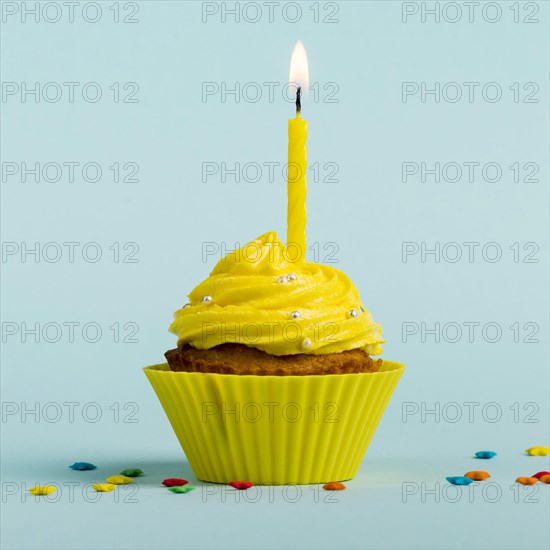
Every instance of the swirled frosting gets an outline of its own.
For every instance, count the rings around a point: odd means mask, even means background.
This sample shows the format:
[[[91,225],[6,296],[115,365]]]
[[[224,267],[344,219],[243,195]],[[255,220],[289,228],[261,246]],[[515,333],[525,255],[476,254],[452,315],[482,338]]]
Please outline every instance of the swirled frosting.
[[[273,355],[289,355],[301,353],[322,354],[335,353],[353,349],[362,349],[371,356],[382,353],[381,327],[373,321],[371,315],[362,305],[357,289],[343,272],[330,266],[302,261],[292,261],[290,248],[286,249],[275,232],[268,232],[240,249],[230,253],[219,261],[208,278],[197,286],[189,295],[189,303],[174,313],[174,319],[169,330],[178,336],[178,344],[187,343],[198,349],[208,349],[223,343],[238,343],[257,348]]]

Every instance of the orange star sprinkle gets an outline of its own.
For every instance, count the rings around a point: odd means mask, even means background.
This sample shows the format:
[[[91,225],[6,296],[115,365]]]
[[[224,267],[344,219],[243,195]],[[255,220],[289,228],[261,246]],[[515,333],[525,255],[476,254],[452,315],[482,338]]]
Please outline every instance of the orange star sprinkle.
[[[517,483],[520,483],[524,485],[533,485],[539,481],[537,478],[531,477],[518,477],[516,480]]]
[[[487,479],[491,477],[490,474],[484,471],[470,471],[463,475],[475,481],[481,481]]]
[[[336,481],[334,482],[330,482],[324,485],[323,484],[323,489],[329,491],[337,491],[344,490],[347,488],[346,487],[343,483]]]

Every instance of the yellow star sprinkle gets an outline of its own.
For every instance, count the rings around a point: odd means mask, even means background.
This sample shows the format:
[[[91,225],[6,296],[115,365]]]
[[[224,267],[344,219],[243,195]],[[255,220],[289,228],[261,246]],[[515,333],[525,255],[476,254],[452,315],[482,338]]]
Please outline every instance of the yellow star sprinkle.
[[[58,490],[57,489],[57,488],[52,486],[47,485],[43,486],[37,486],[28,490],[28,491],[34,495],[42,495],[40,496],[48,495]]]
[[[98,483],[98,484],[91,485],[93,489],[98,492],[108,492],[113,491],[116,487],[116,485],[111,483]]]
[[[106,478],[106,482],[117,485],[122,485],[126,484],[133,483],[134,480],[132,478],[122,475],[116,475]]]
[[[525,452],[532,456],[547,456],[550,452],[550,448],[542,446],[535,446],[537,447],[532,447],[525,450]]]

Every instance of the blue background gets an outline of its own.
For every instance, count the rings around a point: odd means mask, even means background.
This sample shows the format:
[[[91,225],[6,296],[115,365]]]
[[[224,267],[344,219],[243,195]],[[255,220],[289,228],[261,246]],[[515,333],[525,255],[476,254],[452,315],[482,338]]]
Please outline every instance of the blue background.
[[[220,13],[202,22],[202,2],[138,2],[137,23],[113,23],[112,2],[101,2],[102,16],[96,24],[84,21],[77,6],[74,23],[60,22],[22,22],[20,12],[2,22],[2,82],[99,82],[104,95],[96,104],[77,99],[54,102],[11,96],[2,99],[2,162],[99,162],[104,172],[100,181],[24,182],[16,174],[2,182],[2,242],[9,243],[79,242],[74,263],[68,260],[67,249],[57,263],[18,254],[3,258],[2,319],[3,325],[2,366],[2,547],[19,548],[548,548],[548,487],[512,489],[514,478],[548,468],[548,458],[525,456],[525,447],[548,444],[548,2],[536,2],[538,23],[523,23],[532,9],[519,2],[520,23],[515,23],[511,2],[497,2],[503,11],[499,22],[486,22],[479,7],[471,24],[465,10],[458,23],[421,21],[420,12],[403,22],[401,1],[338,1],[337,23],[322,23],[333,9],[320,2],[321,23],[314,22],[313,2],[303,2],[299,22],[288,23],[277,9],[271,24],[265,10],[259,23],[221,21]],[[186,495],[174,495],[158,486],[166,476],[194,478],[141,367],[162,361],[164,351],[176,345],[166,328],[188,292],[206,276],[220,256],[203,259],[203,242],[234,248],[271,229],[285,236],[286,185],[279,169],[274,183],[212,178],[202,182],[202,162],[286,162],[286,122],[294,108],[279,92],[287,80],[291,49],[300,38],[308,50],[311,82],[320,82],[321,97],[305,96],[302,114],[309,120],[309,163],[338,163],[337,182],[310,181],[308,192],[308,242],[339,249],[334,258],[358,286],[365,304],[385,330],[385,357],[409,365],[357,475],[345,491],[329,498],[302,486],[301,494],[263,491],[256,503],[208,492],[204,486]],[[474,182],[401,181],[402,162],[496,162],[503,168],[502,180],[491,184],[478,175]],[[474,101],[401,100],[402,82],[480,82]],[[402,243],[480,242],[473,262],[402,258]],[[136,466],[146,471],[135,496],[121,489],[93,504],[83,497],[82,484]],[[97,323],[103,332],[96,344],[85,341],[78,326],[72,343],[65,331],[57,342],[21,338],[21,325],[65,323]],[[456,343],[417,334],[402,338],[403,322],[434,324],[480,322],[472,343],[465,332]],[[499,496],[463,492],[456,501],[444,478],[473,469],[490,470]],[[258,102],[201,96],[203,82],[258,83],[264,94]],[[35,483],[79,481],[73,498],[62,484],[55,503],[21,496]],[[536,183],[514,183],[509,165],[535,162],[539,167]],[[138,183],[113,183],[111,164],[138,163]],[[113,102],[112,83],[138,82],[137,103]],[[509,85],[536,82],[538,103],[514,102]],[[111,246],[138,243],[136,263],[114,262]],[[487,82],[498,82],[504,94],[496,104],[482,100],[480,89]],[[483,259],[480,248],[487,242],[499,243],[503,257],[494,264]],[[103,256],[96,264],[81,258],[82,245],[98,242]],[[491,344],[479,331],[489,321],[503,328],[500,340]],[[74,473],[65,466],[83,459],[100,465],[96,472]],[[485,447],[499,452],[497,459],[480,464],[471,455]],[[122,340],[137,325],[135,343],[114,342],[113,324],[120,323]],[[524,263],[523,243],[537,244],[536,263]],[[439,407],[440,415],[402,414],[406,410]],[[537,324],[536,342],[526,343],[525,323]],[[336,102],[329,103],[323,85],[337,83]],[[263,82],[281,83],[270,102]],[[417,484],[418,494],[404,497],[404,483]],[[520,262],[513,261],[512,243],[520,243]],[[464,402],[479,402],[471,420]],[[20,412],[38,405],[38,418]],[[77,403],[72,422],[65,402]],[[509,327],[522,326],[517,344]],[[132,8],[120,2],[121,18]],[[439,497],[420,493],[435,488]]]

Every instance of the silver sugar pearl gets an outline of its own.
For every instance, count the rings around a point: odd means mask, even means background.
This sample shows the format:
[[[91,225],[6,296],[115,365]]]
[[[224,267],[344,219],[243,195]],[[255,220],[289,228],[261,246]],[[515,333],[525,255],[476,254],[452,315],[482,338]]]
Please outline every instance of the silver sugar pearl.
[[[291,313],[291,317],[294,319],[298,319],[301,318],[301,313],[298,311],[294,311]]]
[[[277,280],[278,283],[286,283],[288,282],[288,278],[285,276],[279,276]]]
[[[288,280],[293,281],[297,279],[297,275],[295,273],[291,273],[287,276]]]
[[[208,304],[212,302],[212,296],[208,295],[206,295],[202,297],[201,302],[205,304]]]
[[[312,343],[311,339],[307,338],[306,338],[302,340],[301,345],[303,349],[311,349],[312,345]]]
[[[349,312],[349,316],[352,318],[356,318],[358,315],[359,314],[357,310],[355,309],[351,309]]]

